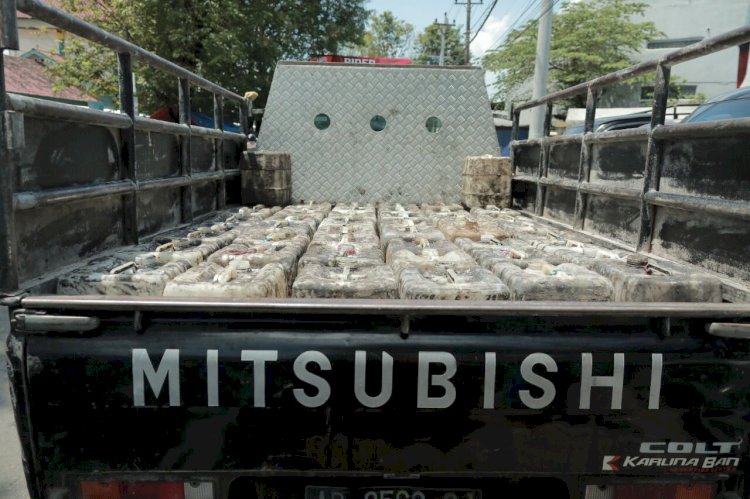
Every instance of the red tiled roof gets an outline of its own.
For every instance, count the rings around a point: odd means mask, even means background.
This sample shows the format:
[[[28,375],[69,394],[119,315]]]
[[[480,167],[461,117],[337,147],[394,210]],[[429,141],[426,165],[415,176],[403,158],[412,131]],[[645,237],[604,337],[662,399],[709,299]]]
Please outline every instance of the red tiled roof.
[[[43,2],[57,9],[66,11],[67,9],[64,8],[58,0],[44,0]],[[33,16],[17,10],[16,13],[18,19],[33,19]]]
[[[25,59],[18,57],[6,56],[4,60],[5,66],[5,84],[8,92],[79,101],[97,101],[95,98],[74,87],[70,87],[54,93],[52,87],[52,81],[45,71],[43,65],[31,59]]]

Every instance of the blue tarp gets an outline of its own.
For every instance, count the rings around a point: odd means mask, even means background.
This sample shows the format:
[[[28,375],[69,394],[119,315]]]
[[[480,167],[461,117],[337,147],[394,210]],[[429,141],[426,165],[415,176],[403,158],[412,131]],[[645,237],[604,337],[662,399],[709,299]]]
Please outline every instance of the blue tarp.
[[[151,114],[150,118],[169,122],[178,123],[178,116],[177,111],[166,106],[164,106]],[[214,128],[214,121],[213,116],[197,111],[191,111],[191,124],[207,128]],[[233,123],[224,122],[224,131],[241,133],[241,130],[239,126]]]
[[[214,128],[214,121],[213,117],[201,112],[193,111],[191,113],[191,121],[196,125],[203,127],[210,128]],[[232,123],[224,122],[224,130],[226,131],[240,133],[241,131],[240,127]]]

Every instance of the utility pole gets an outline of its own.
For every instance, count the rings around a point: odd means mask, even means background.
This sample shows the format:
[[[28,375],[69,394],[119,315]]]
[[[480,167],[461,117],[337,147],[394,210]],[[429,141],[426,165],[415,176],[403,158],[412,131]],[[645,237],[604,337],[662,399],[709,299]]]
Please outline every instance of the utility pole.
[[[458,0],[454,0],[456,5],[466,5],[467,12],[466,13],[466,19],[465,42],[465,51],[464,62],[467,67],[470,63],[470,52],[471,30],[471,5],[480,5],[484,2],[481,0],[477,3],[472,3],[472,0],[467,0],[466,3],[458,2]]]
[[[435,20],[434,25],[440,28],[441,38],[441,46],[439,58],[439,66],[445,66],[445,59],[446,29],[450,28],[455,26],[455,20],[453,24],[448,23],[447,13],[444,13],[444,22],[439,24],[436,18]]]
[[[552,0],[543,0],[541,6],[540,21],[538,31],[533,91],[533,95],[532,99],[537,99],[547,94],[547,80],[549,60],[549,54],[551,38],[553,9]],[[538,106],[532,109],[532,115],[529,133],[529,138],[537,138],[542,136],[544,124],[544,115],[546,106]]]

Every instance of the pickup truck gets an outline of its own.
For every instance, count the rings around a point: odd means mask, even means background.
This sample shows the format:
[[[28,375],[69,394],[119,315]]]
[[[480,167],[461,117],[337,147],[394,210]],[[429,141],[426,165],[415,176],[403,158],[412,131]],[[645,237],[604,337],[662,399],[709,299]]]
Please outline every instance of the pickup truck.
[[[655,60],[515,107],[514,118],[536,105],[547,106],[545,137],[512,143],[506,207],[458,207],[463,157],[492,154],[497,148],[481,72],[477,68],[371,67],[284,62],[278,66],[255,156],[244,153],[250,104],[241,96],[37,0],[18,0],[18,9],[119,53],[122,114],[106,113],[0,92],[3,117],[0,178],[0,290],[12,324],[7,346],[11,391],[29,491],[32,499],[158,498],[469,499],[525,496],[586,499],[748,498],[750,411],[750,316],[747,250],[750,245],[750,162],[746,140],[750,125],[746,119],[663,127],[670,65],[750,41],[750,28],[733,31]],[[591,134],[597,98],[603,86],[657,70],[651,128]],[[181,124],[165,123],[136,116],[133,104],[132,57],[178,77]],[[261,174],[246,163],[283,151],[292,159],[290,207],[243,206],[242,180]],[[549,137],[553,102],[588,91],[586,134]],[[245,264],[264,244],[280,255],[297,246],[275,246],[276,230],[302,242],[300,251],[258,270],[275,285],[232,286],[252,273]],[[190,86],[214,93],[215,130],[190,125]],[[356,280],[368,254],[348,236],[372,239],[382,258],[376,278]],[[14,49],[15,10],[3,1],[2,46]],[[236,104],[243,134],[222,131],[226,101]],[[318,243],[332,234],[346,248],[331,261]],[[352,293],[322,293],[333,270]],[[424,277],[434,263],[417,259],[445,261],[440,279]],[[257,246],[229,247],[252,232]],[[383,295],[356,296],[362,282]],[[467,268],[478,278],[457,291]],[[162,266],[156,274],[138,274],[154,262]]]

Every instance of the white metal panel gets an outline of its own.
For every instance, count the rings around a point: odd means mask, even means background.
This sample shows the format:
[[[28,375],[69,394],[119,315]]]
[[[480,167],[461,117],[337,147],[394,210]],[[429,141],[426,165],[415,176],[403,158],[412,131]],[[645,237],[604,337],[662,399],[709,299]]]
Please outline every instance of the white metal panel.
[[[416,66],[363,66],[309,63],[280,63],[276,69],[259,137],[259,149],[288,151],[292,158],[292,196],[294,201],[373,202],[382,201],[415,202],[458,202],[460,198],[460,178],[465,156],[500,154],[482,70],[478,68],[447,68]],[[323,131],[314,126],[314,117],[321,113],[330,116],[330,126]],[[370,121],[376,114],[386,118],[386,128],[378,132],[371,130]],[[442,126],[437,133],[429,132],[425,124],[430,117],[440,118]]]

